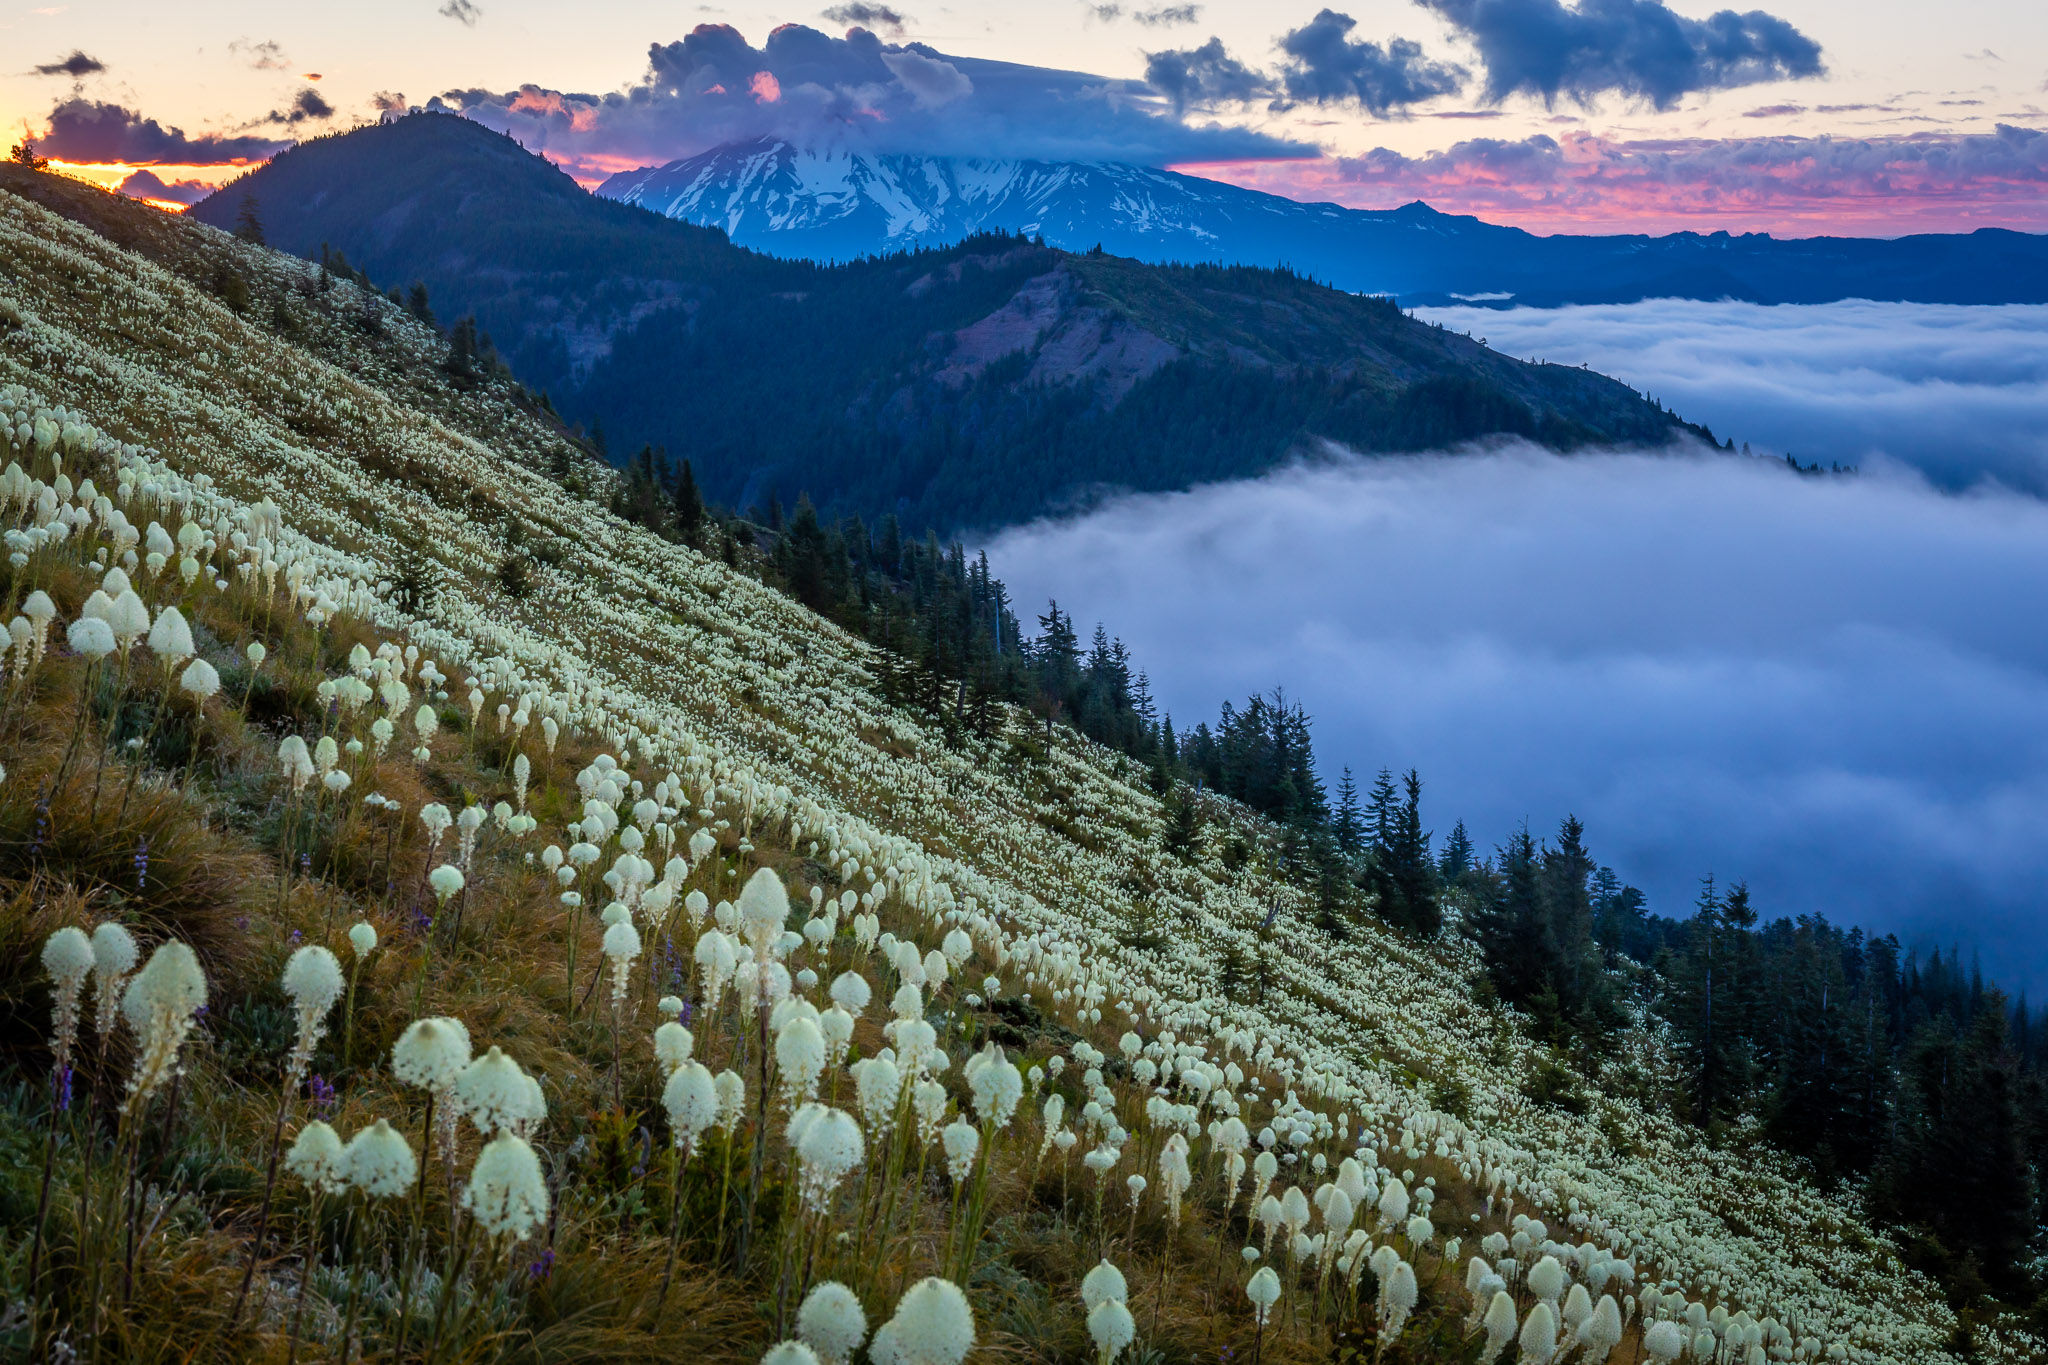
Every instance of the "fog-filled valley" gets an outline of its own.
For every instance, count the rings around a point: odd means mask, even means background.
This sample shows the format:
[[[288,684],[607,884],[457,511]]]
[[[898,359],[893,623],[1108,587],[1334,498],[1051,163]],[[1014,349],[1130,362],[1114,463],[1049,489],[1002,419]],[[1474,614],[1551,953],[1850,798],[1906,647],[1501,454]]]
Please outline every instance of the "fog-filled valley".
[[[1311,713],[1323,777],[1416,767],[1426,780],[1426,817],[1440,837],[1461,817],[1485,848],[1525,820],[1540,837],[1576,813],[1597,856],[1648,892],[1655,911],[1684,916],[1704,875],[1746,880],[1766,916],[1822,913],[1926,949],[1958,945],[2010,989],[2041,986],[2048,950],[2033,929],[2048,863],[2038,832],[2048,818],[2048,650],[2038,625],[2048,591],[2048,506],[2028,493],[2048,466],[2048,310],[1849,304],[1800,309],[1662,302],[1622,307],[1430,315],[1522,356],[1593,363],[1752,445],[1758,455],[1590,453],[1561,457],[1518,445],[1438,457],[1363,459],[1336,452],[1271,477],[1113,503],[1074,520],[1042,522],[993,540],[990,559],[1026,605],[1054,598],[1080,622],[1107,621],[1146,664],[1162,705],[1186,719],[1278,684]],[[1858,474],[1796,474],[1763,451],[1861,465]]]

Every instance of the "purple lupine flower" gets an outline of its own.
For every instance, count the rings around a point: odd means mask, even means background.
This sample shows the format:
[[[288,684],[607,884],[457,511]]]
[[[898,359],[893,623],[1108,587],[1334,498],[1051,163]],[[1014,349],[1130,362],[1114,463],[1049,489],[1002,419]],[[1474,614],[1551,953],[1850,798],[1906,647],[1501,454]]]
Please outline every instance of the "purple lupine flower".
[[[137,878],[137,888],[140,892],[145,889],[149,862],[149,838],[144,834],[139,840],[133,860]]]
[[[528,1271],[530,1279],[537,1281],[544,1281],[550,1276],[555,1259],[555,1253],[553,1247],[543,1248],[538,1258],[529,1265]]]
[[[315,1112],[324,1116],[331,1113],[338,1105],[337,1089],[322,1076],[316,1073],[308,1077],[307,1090],[310,1103]]]
[[[69,1113],[73,1096],[73,1069],[68,1065],[61,1069],[58,1080],[57,1110],[61,1113]]]

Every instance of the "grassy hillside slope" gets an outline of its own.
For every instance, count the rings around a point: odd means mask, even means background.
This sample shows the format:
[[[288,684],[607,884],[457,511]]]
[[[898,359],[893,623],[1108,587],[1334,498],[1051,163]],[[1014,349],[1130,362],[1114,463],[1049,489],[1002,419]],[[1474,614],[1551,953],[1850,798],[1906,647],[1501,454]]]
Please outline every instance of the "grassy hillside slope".
[[[1002,743],[952,748],[877,697],[870,649],[747,576],[623,524],[558,482],[563,440],[490,383],[461,392],[439,381],[440,337],[299,261],[105,198],[70,206],[136,246],[125,249],[14,192],[0,179],[0,400],[9,434],[5,602],[54,599],[49,653],[10,659],[0,720],[0,1016],[12,1088],[0,1118],[6,1299],[22,1303],[46,1132],[57,1162],[33,1329],[106,1360],[267,1359],[347,1355],[457,1359],[753,1359],[791,1327],[802,1290],[826,1278],[849,1283],[875,1328],[921,1275],[960,1281],[976,1318],[974,1359],[1076,1360],[1092,1354],[1078,1281],[1104,1255],[1123,1270],[1140,1347],[1176,1361],[1227,1349],[1305,1360],[1345,1348],[1384,1360],[1475,1360],[1482,1340],[1464,1266],[1485,1244],[1521,1330],[1542,1308],[1546,1255],[1629,1312],[1614,1362],[1643,1360],[1644,1326],[1696,1310],[1718,1360],[1747,1357],[1750,1326],[1768,1359],[1949,1360],[1955,1321],[1888,1242],[1758,1144],[1718,1149],[1629,1099],[1664,1084],[1655,1034],[1635,1036],[1608,1076],[1566,1076],[1499,1011],[1476,1003],[1468,953],[1368,929],[1339,943],[1311,928],[1307,892],[1222,852],[1228,831],[1265,844],[1245,815],[1212,802],[1209,843],[1186,860],[1163,851],[1161,804],[1111,755],[1020,718]],[[947,965],[903,1006],[945,1049],[928,1074],[951,1110],[977,1117],[973,1059],[993,1043],[1030,1079],[1015,1116],[979,1125],[982,1157],[951,1173],[943,1148],[882,1136],[891,1108],[865,1114],[867,1157],[840,1186],[799,1204],[778,1085],[804,1067],[694,964],[706,912],[766,867],[790,894],[794,993],[830,1013],[826,985],[851,970],[873,986],[851,1045],[875,1058],[890,1005],[925,972],[874,941],[880,930]],[[459,1209],[489,1109],[444,1132],[412,1198],[315,1198],[289,1173],[262,1215],[272,1123],[290,1145],[317,1113],[346,1135],[382,1116],[418,1141],[426,1099],[394,1074],[392,1046],[412,1018],[449,1015],[539,1080],[547,1114],[511,1122],[545,1162],[547,1218],[510,1229]],[[117,1118],[135,1044],[85,1028],[68,1110],[48,1126],[49,990],[35,957],[47,933],[109,920],[196,948],[211,990],[178,1079]],[[133,584],[153,615],[177,604],[223,687],[196,707],[146,643],[93,668],[65,643],[92,590],[152,523],[187,539],[154,574],[139,540]],[[1341,1268],[1258,1227],[1256,1176],[1228,1180],[1232,1117],[1288,1155],[1269,1192],[1339,1180],[1372,1191]],[[698,1058],[744,1077],[747,1102],[676,1168],[652,1029],[686,997]],[[328,944],[353,971],[346,929],[363,921],[381,938],[309,1058],[320,1085],[278,1089],[295,1026],[278,974],[296,948]],[[620,996],[598,985],[599,905],[617,897],[640,938]],[[345,788],[294,787],[277,756],[288,738],[336,738]],[[1289,1287],[1262,1330],[1245,1297],[1247,1242]],[[582,906],[565,906],[543,850],[579,844],[601,860],[569,875]],[[510,597],[495,572],[513,542],[541,549],[531,591]],[[1412,1315],[1382,1344],[1379,1287],[1406,1278],[1418,1286]],[[429,834],[422,813],[502,803],[473,833]],[[828,1061],[819,1097],[856,1110],[854,1079]],[[1191,1188],[1165,1199],[1175,1132],[1185,1135]],[[438,900],[429,868],[462,864],[464,889]],[[250,1309],[231,1309],[251,1249],[261,1250]],[[619,860],[636,844],[670,901]],[[2028,1344],[1981,1333],[1979,1348],[2021,1360]],[[396,690],[348,705],[353,676]],[[882,1345],[871,1360],[948,1360]],[[43,180],[42,197],[98,193]]]
[[[521,378],[585,425],[601,422],[618,458],[650,441],[692,461],[708,496],[732,506],[809,494],[825,512],[899,513],[913,529],[1017,522],[1101,486],[1157,490],[1261,472],[1325,438],[1370,451],[1424,450],[1506,433],[1564,447],[1603,442],[1663,444],[1689,429],[1620,383],[1576,368],[1525,363],[1407,317],[1386,301],[1338,292],[1284,271],[1164,266],[1056,251],[1007,237],[829,268],[733,248],[720,234],[588,195],[543,159],[462,117],[422,114],[298,145],[193,209],[197,219],[231,229],[246,197],[256,199],[269,242],[307,258],[331,245],[385,288],[424,281],[443,325],[473,312]]]

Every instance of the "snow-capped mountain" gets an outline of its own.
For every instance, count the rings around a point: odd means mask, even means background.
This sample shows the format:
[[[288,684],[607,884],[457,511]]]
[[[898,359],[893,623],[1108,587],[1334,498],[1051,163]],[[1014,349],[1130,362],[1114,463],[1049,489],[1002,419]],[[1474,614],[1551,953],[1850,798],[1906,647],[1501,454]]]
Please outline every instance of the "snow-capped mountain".
[[[1307,204],[1192,176],[1137,165],[946,157],[803,149],[778,140],[723,147],[684,160],[614,175],[596,193],[676,218],[725,230],[735,243],[780,255],[835,260],[952,243],[981,231],[1020,232],[1077,252],[1096,247],[1141,259],[1281,264],[1304,238],[1368,222],[1409,233],[1485,225],[1438,215],[1420,204],[1387,213],[1368,213],[1328,204]],[[1391,279],[1354,288],[1396,288],[1405,282]]]
[[[1472,301],[1502,305],[1625,302],[1651,297],[1732,298],[1763,302],[1820,302],[1849,297],[1959,303],[2048,301],[2048,237],[1988,229],[1966,235],[1775,240],[1767,234],[1542,235],[1436,211],[1419,202],[1384,211],[1302,202],[1176,172],[1128,164],[1060,162],[804,149],[782,141],[758,141],[615,175],[596,193],[728,233],[735,243],[785,257],[840,260],[955,242],[980,230],[1021,232],[1076,253],[1094,248],[1142,260],[1287,266],[1348,291],[1394,294],[1408,304]]]

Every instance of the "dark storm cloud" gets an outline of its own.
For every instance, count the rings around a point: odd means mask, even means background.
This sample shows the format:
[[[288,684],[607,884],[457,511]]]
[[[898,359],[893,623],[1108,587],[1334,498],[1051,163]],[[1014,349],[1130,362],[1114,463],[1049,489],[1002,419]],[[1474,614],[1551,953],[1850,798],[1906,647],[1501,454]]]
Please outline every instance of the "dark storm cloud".
[[[780,25],[757,48],[732,26],[705,24],[677,42],[651,45],[645,77],[627,91],[587,96],[528,86],[512,92],[450,91],[442,101],[579,170],[603,170],[664,161],[735,142],[773,136],[809,145],[854,143],[874,150],[1167,163],[1313,155],[1312,149],[1259,132],[1180,118],[1170,95],[1143,82],[944,54],[922,43],[888,43],[864,27],[837,38],[801,25]]]
[[[131,198],[156,200],[189,205],[196,203],[213,193],[213,187],[198,181],[166,181],[150,170],[138,169],[126,177],[118,187],[118,192]]]
[[[1269,98],[1278,92],[1278,84],[1271,75],[1251,68],[1227,53],[1220,39],[1213,37],[1198,48],[1147,53],[1146,82],[1167,96],[1176,110]]]
[[[324,119],[332,116],[334,109],[313,87],[306,87],[299,91],[288,106],[271,112],[258,122],[267,124],[296,125],[303,122]]]
[[[822,17],[841,25],[856,25],[901,34],[906,24],[906,15],[889,6],[854,0],[854,2],[835,5],[822,11]]]
[[[74,50],[66,57],[57,62],[37,65],[34,69],[36,74],[46,76],[64,76],[78,81],[89,75],[104,73],[106,69],[104,63],[80,50]]]
[[[94,101],[80,97],[59,102],[51,111],[48,131],[38,145],[45,154],[67,161],[93,163],[123,162],[138,165],[165,164],[207,165],[243,162],[265,158],[286,144],[259,136],[188,135],[178,127],[169,127],[118,104]]]
[[[1385,45],[1350,37],[1356,21],[1347,15],[1324,8],[1308,23],[1283,35],[1277,44],[1287,59],[1282,71],[1288,99],[1319,104],[1354,101],[1376,115],[1459,91],[1467,75],[1462,67],[1428,59],[1417,43],[1395,37]]]
[[[1076,520],[1021,529],[990,545],[991,561],[1025,604],[1055,597],[1085,625],[1099,619],[1122,635],[1183,727],[1230,699],[1281,684],[1312,712],[1323,771],[1420,768],[1429,823],[1441,836],[1458,817],[1489,845],[1525,821],[1541,836],[1569,813],[1585,819],[1592,849],[1668,914],[1685,914],[1701,875],[1747,879],[1766,916],[1818,912],[1919,943],[1996,949],[2003,982],[2048,982],[2048,938],[2038,919],[2048,866],[2048,664],[2048,504],[2013,493],[1941,494],[1903,471],[1855,478],[1800,478],[1773,461],[1724,455],[1551,454],[1515,447],[1490,454],[1338,461],[1184,494],[1128,499]]]
[[[1641,99],[1661,110],[1673,107],[1686,93],[1726,89],[1783,79],[1818,76],[1823,69],[1820,46],[1782,19],[1762,11],[1721,10],[1702,20],[1681,15],[1656,0],[1582,0],[1568,7],[1559,0],[1420,0],[1475,46],[1485,70],[1485,97],[1497,101],[1521,92],[1551,102],[1562,96],[1586,103],[1608,93]]]

